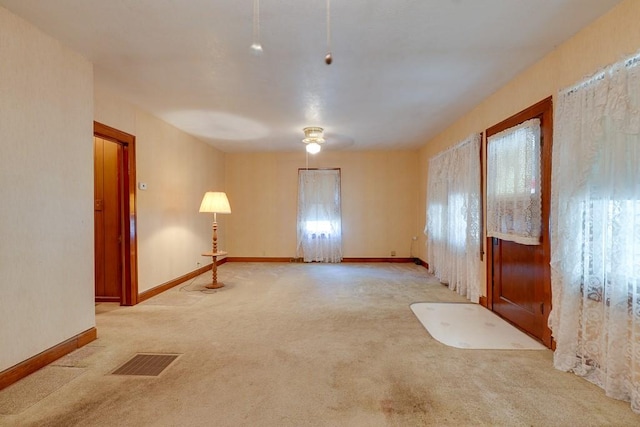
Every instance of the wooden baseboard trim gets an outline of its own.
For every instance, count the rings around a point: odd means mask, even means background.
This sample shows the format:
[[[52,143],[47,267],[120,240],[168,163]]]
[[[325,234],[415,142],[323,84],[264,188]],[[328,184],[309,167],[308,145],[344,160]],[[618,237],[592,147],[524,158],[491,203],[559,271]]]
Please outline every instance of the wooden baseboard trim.
[[[177,278],[169,281],[150,289],[143,292],[138,295],[138,301],[139,303],[149,299],[165,291],[185,282],[194,278],[212,269],[212,264],[207,264],[209,265],[204,266]],[[226,262],[226,258],[221,260],[217,261],[216,265],[220,265]]]
[[[420,265],[421,265],[427,269],[428,271],[429,267],[428,263],[424,261],[421,259],[417,258],[418,261],[419,259]]]
[[[479,300],[479,304],[486,308],[488,308],[488,304],[487,297],[485,296],[480,296]]]
[[[382,263],[380,262],[388,263],[410,263],[414,262],[414,258],[400,258],[396,257],[382,258],[368,258],[352,257],[347,258],[343,258],[342,262],[349,263]]]
[[[292,262],[293,258],[283,257],[227,257],[228,262]]]
[[[0,372],[0,390],[1,390],[29,375],[71,352],[93,341],[97,338],[97,331],[95,326],[85,331],[34,356],[4,371]]]
[[[342,259],[342,262],[349,263],[378,263],[382,262],[389,263],[409,263],[416,262],[417,259],[420,265],[428,268],[428,264],[418,258],[401,258],[397,257],[381,258],[346,257]],[[222,260],[224,262],[296,262],[301,262],[302,259],[282,257],[228,257]]]

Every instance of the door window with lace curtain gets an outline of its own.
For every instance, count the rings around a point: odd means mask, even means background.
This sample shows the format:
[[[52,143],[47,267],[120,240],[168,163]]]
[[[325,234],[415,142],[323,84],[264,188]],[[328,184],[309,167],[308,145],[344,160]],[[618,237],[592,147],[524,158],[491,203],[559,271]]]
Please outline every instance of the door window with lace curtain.
[[[540,245],[541,229],[541,169],[540,120],[536,118],[488,137],[487,160],[487,236],[527,245]]]
[[[321,262],[336,263],[342,261],[341,205],[340,184],[340,169],[300,169],[298,177],[298,206],[297,229],[297,257],[302,259],[306,262]]]

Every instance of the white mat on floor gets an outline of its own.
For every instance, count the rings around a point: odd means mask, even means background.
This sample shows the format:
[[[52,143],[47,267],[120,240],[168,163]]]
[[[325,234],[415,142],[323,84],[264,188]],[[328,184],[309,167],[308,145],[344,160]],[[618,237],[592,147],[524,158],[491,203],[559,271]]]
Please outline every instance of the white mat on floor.
[[[478,304],[468,303],[413,303],[411,309],[433,338],[451,347],[470,349],[504,349],[527,350],[544,350],[546,347],[513,326],[489,310]]]

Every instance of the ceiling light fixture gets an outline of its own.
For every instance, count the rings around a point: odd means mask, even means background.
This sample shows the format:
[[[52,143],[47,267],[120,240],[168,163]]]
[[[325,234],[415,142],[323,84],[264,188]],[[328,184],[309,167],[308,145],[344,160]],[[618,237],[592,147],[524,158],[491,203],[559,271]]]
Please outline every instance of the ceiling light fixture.
[[[306,151],[311,154],[315,154],[321,151],[321,144],[325,142],[323,135],[323,128],[319,127],[304,127],[303,130],[305,137],[302,141],[306,146]]]
[[[318,143],[314,142],[313,142],[306,144],[306,151],[311,154],[316,154],[321,151],[321,147]]]
[[[259,10],[260,6],[259,5],[259,0],[254,0],[253,15],[253,38],[251,47],[252,51],[256,54],[261,54],[263,51],[260,41],[260,31]]]

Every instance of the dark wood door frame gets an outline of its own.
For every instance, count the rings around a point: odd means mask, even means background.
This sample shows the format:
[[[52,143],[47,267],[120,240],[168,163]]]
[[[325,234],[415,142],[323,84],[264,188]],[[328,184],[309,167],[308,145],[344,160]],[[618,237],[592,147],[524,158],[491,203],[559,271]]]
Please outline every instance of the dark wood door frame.
[[[123,182],[125,193],[123,199],[123,227],[122,252],[122,279],[123,287],[122,292],[121,305],[130,306],[137,304],[138,300],[137,261],[137,234],[136,211],[136,186],[135,137],[129,134],[100,123],[94,121],[94,136],[120,143],[123,147],[123,161],[124,165]]]
[[[550,329],[546,324],[551,308],[550,252],[549,223],[551,192],[551,177],[553,114],[552,97],[548,97],[515,115],[497,124],[486,130],[484,144],[487,145],[488,137],[501,131],[515,126],[534,117],[540,118],[542,123],[541,134],[542,145],[541,152],[543,169],[541,171],[542,178],[541,187],[542,194],[546,196],[542,197],[542,206],[541,243],[543,251],[543,293],[544,303],[541,310],[545,320],[545,326],[542,337],[542,341],[549,349],[554,347]],[[486,258],[487,307],[493,311],[493,280],[494,274],[492,270],[493,264],[493,246],[491,237],[486,238]],[[486,153],[486,146],[484,152]]]

